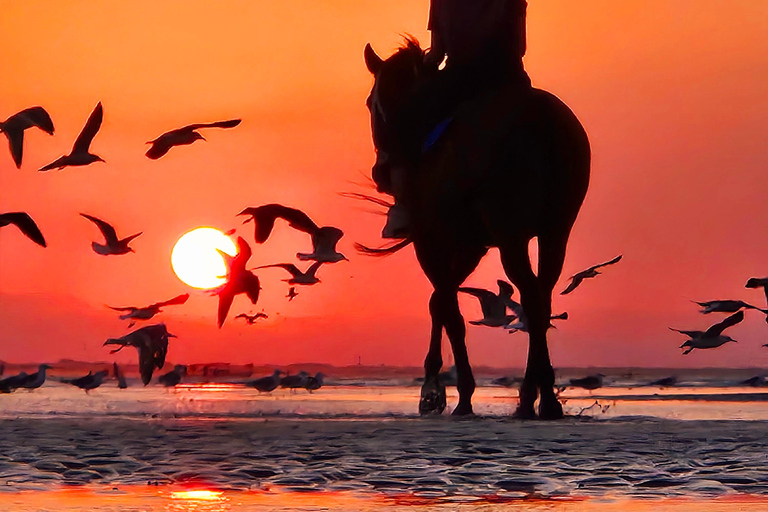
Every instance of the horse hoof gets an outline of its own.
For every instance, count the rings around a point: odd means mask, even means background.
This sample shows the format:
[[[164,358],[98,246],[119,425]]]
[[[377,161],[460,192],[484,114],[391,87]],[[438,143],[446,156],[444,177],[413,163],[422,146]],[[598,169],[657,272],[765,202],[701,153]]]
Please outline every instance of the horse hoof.
[[[564,417],[562,406],[556,398],[544,399],[543,396],[539,406],[539,418],[543,420],[558,420]]]
[[[465,404],[459,403],[456,408],[451,412],[452,416],[463,416],[474,415],[471,403],[469,404]]]
[[[432,382],[424,384],[421,391],[421,397],[419,405],[419,415],[438,415],[442,414],[446,407],[446,396],[445,387],[433,381]]]

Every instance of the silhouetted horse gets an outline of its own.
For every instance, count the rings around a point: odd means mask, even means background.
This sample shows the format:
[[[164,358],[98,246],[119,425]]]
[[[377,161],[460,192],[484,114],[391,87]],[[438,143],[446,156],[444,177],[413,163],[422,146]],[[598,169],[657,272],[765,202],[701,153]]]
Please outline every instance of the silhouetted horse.
[[[562,418],[562,407],[554,393],[554,373],[549,356],[546,334],[550,321],[552,291],[561,274],[568,238],[587,190],[590,170],[590,148],[586,132],[570,109],[554,95],[538,89],[506,86],[485,92],[459,107],[438,141],[422,154],[417,168],[405,180],[405,203],[411,217],[411,237],[386,249],[368,250],[377,254],[389,254],[413,242],[418,261],[434,288],[429,305],[432,324],[430,347],[425,362],[425,378],[420,405],[420,413],[441,412],[445,406],[445,389],[436,378],[442,365],[441,340],[443,327],[450,340],[458,373],[459,402],[453,414],[472,414],[471,398],[475,385],[465,346],[465,323],[458,306],[457,289],[476,267],[489,248],[498,246],[506,275],[520,289],[522,305],[529,321],[529,348],[526,372],[516,415],[523,418],[535,418],[534,403],[540,390],[539,416],[543,419]],[[371,115],[375,148],[396,157],[400,149],[394,129],[400,109],[430,72],[423,63],[423,51],[415,40],[410,40],[387,60],[382,60],[368,44],[365,50],[366,65],[376,79],[367,102]],[[528,252],[529,243],[534,236],[539,240],[538,276],[533,272]]]

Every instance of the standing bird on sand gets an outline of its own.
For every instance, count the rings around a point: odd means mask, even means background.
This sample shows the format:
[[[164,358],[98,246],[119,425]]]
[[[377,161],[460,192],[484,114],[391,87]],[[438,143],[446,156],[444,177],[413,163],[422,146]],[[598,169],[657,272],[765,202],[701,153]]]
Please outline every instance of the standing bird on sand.
[[[280,383],[280,377],[281,371],[276,369],[271,376],[264,377],[245,383],[246,386],[255,388],[260,392],[270,392],[277,388]]]
[[[508,283],[502,280],[498,280],[499,292],[497,294],[485,289],[466,287],[459,287],[458,291],[474,296],[479,300],[483,316],[482,320],[470,321],[468,322],[473,325],[482,325],[492,327],[502,327],[509,324],[517,318],[516,314],[508,315],[507,310],[508,304],[507,300],[510,299],[514,292],[514,288]]]
[[[42,386],[46,379],[46,370],[53,368],[47,364],[40,364],[37,372],[27,376],[21,383],[20,387],[27,389],[36,389]]]
[[[128,328],[133,327],[136,320],[149,320],[162,311],[162,307],[173,305],[180,305],[185,303],[189,298],[189,294],[185,293],[163,302],[156,303],[145,307],[136,307],[132,306],[126,307],[118,307],[106,306],[117,311],[127,311],[129,312],[119,316],[120,320],[131,319]]]
[[[267,319],[268,315],[264,313],[257,313],[254,315],[250,315],[243,313],[233,317],[236,319],[240,318],[244,318],[248,325],[254,325],[258,319],[261,318]]]
[[[245,267],[252,254],[252,250],[248,244],[242,237],[238,237],[237,241],[238,253],[233,257],[219,250],[228,268],[225,284],[211,291],[219,297],[217,324],[220,329],[226,318],[235,296],[244,292],[255,306],[261,290],[259,278]]]
[[[599,268],[614,264],[620,261],[623,255],[620,255],[615,258],[607,262],[593,266],[583,271],[579,272],[571,277],[571,282],[567,288],[561,292],[561,295],[565,295],[570,293],[576,289],[582,282],[585,278],[593,278],[601,274],[596,270]]]
[[[570,385],[576,387],[580,387],[586,389],[590,391],[597,389],[603,386],[603,380],[604,374],[599,374],[592,375],[582,378],[570,379]]]
[[[83,389],[87,393],[91,390],[100,386],[105,378],[108,374],[108,371],[104,370],[95,373],[89,372],[86,376],[74,379],[62,379],[61,382],[71,384]]]
[[[193,124],[167,132],[146,144],[153,144],[146,153],[146,156],[151,159],[158,159],[165,155],[172,147],[191,144],[197,140],[207,140],[195,130],[203,128],[232,128],[238,126],[241,122],[240,118],[232,120],[208,123]]]
[[[113,373],[115,378],[118,382],[118,389],[125,389],[128,387],[124,375],[115,361],[113,364]]]
[[[304,371],[300,371],[297,375],[289,375],[281,379],[280,384],[280,388],[288,388],[293,391],[296,389],[305,387],[309,377],[308,373]]]
[[[162,323],[143,327],[132,332],[120,338],[114,339],[109,339],[102,345],[119,345],[119,348],[113,350],[109,353],[113,354],[121,350],[127,346],[133,346],[138,350],[139,356],[139,365],[142,381],[145,386],[150,383],[154,368],[162,369],[164,365],[168,347],[169,338],[176,336],[168,332],[166,326]]]
[[[329,226],[319,227],[303,211],[278,204],[269,204],[258,207],[245,208],[237,215],[251,215],[243,223],[253,220],[255,224],[255,241],[260,244],[267,240],[273,228],[276,219],[281,218],[287,221],[292,228],[311,234],[312,239],[313,253],[297,253],[298,260],[314,260],[321,263],[333,263],[348,259],[336,250],[336,245],[343,236],[343,231],[338,228]]]
[[[298,294],[296,291],[296,288],[292,286],[293,287],[290,287],[288,294],[285,296],[287,297],[289,302],[293,300]]]
[[[736,342],[736,340],[721,334],[725,329],[739,323],[744,319],[744,315],[743,311],[739,311],[720,322],[712,326],[706,331],[688,331],[671,328],[670,329],[688,336],[690,339],[681,345],[680,348],[689,347],[683,354],[684,356],[695,349],[708,349],[718,347],[728,342]]]
[[[54,135],[54,125],[49,115],[42,106],[35,106],[21,111],[11,116],[3,122],[0,122],[0,132],[4,132],[8,139],[11,152],[14,161],[17,168],[20,168],[22,163],[24,132],[27,128],[36,127],[50,135]]]
[[[92,216],[82,213],[79,214],[97,225],[105,239],[105,246],[92,241],[92,248],[97,254],[104,255],[122,255],[131,252],[136,252],[127,245],[135,238],[141,235],[142,232],[137,233],[123,239],[118,239],[114,227],[104,221]]]
[[[692,301],[702,307],[701,313],[706,314],[714,312],[734,313],[739,311],[742,309],[754,309],[768,314],[768,312],[740,300],[716,300],[712,301],[702,302]]]
[[[37,244],[43,247],[47,247],[46,242],[40,230],[32,218],[26,212],[11,212],[0,214],[0,227],[3,227],[13,223],[24,235]]]
[[[317,390],[321,388],[323,384],[323,380],[325,375],[322,372],[318,372],[314,377],[310,376],[307,379],[306,383],[304,387],[311,393],[315,390]]]
[[[294,264],[286,263],[267,265],[256,267],[256,269],[279,267],[285,269],[293,276],[289,279],[282,280],[292,285],[312,285],[320,282],[320,279],[316,277],[316,272],[323,263],[321,262],[315,262],[309,267],[307,271],[303,272],[297,268]]]
[[[19,374],[5,378],[0,380],[0,393],[10,393],[21,387],[28,377],[28,373],[27,375],[26,372],[20,372]]]
[[[181,382],[182,377],[187,374],[187,365],[175,365],[173,370],[159,377],[157,381],[166,387],[174,387]]]
[[[39,169],[39,171],[47,171],[54,168],[61,169],[68,166],[84,166],[98,161],[105,162],[102,158],[89,152],[91,143],[93,139],[99,130],[103,119],[103,109],[101,103],[99,102],[89,117],[83,129],[76,140],[70,153]]]

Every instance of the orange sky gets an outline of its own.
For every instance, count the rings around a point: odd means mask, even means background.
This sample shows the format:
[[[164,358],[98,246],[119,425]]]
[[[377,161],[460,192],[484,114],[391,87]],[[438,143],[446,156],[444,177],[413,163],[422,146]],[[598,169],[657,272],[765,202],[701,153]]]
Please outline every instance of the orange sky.
[[[24,166],[16,171],[4,141],[0,145],[0,211],[28,211],[42,228],[50,247],[38,248],[9,227],[0,232],[0,360],[110,359],[102,340],[126,333],[125,326],[105,305],[146,305],[188,291],[170,269],[170,250],[179,235],[202,224],[227,229],[241,225],[234,215],[243,208],[276,201],[303,209],[320,224],[341,226],[347,234],[339,245],[352,261],[321,267],[321,285],[300,289],[300,297],[288,304],[279,271],[262,272],[263,298],[256,309],[243,297],[237,298],[232,313],[266,310],[271,319],[253,328],[229,320],[220,332],[215,325],[216,299],[196,291],[185,306],[170,309],[161,317],[178,336],[168,358],[182,362],[213,360],[262,363],[321,362],[420,365],[427,350],[429,285],[409,249],[384,260],[355,255],[352,242],[376,243],[384,220],[364,204],[337,195],[344,191],[369,192],[363,186],[374,159],[364,101],[372,83],[361,56],[366,41],[386,56],[407,32],[426,42],[427,0],[203,1],[105,3],[28,1],[6,5],[0,18],[0,118],[32,105],[43,105],[55,120],[55,138],[31,129],[26,133]],[[741,343],[682,357],[678,348],[683,338],[666,327],[704,328],[716,319],[699,315],[689,299],[741,298],[764,306],[763,293],[742,288],[748,277],[768,275],[768,187],[766,131],[768,120],[768,4],[751,0],[588,0],[529,0],[527,66],[535,86],[557,93],[575,112],[589,132],[594,156],[591,187],[572,235],[565,276],[623,252],[624,260],[567,297],[555,297],[555,310],[567,310],[571,318],[550,335],[554,366],[603,365],[700,366],[756,366],[768,364],[768,325],[755,314],[728,332]],[[470,326],[468,344],[472,363],[522,367],[526,348],[524,335]],[[104,123],[91,148],[109,163],[37,174],[36,169],[67,151],[97,101],[104,102]],[[174,127],[234,117],[244,120],[235,130],[207,130],[207,141],[174,150],[158,162],[144,158],[145,142]],[[113,223],[121,234],[145,231],[134,243],[135,255],[100,257],[89,248],[99,233],[77,213],[90,213]],[[250,266],[285,261],[309,245],[308,237],[281,224],[264,246],[255,246]],[[502,271],[493,250],[467,283],[490,288]],[[473,298],[460,298],[467,320],[481,314]],[[252,242],[252,227],[238,230]]]

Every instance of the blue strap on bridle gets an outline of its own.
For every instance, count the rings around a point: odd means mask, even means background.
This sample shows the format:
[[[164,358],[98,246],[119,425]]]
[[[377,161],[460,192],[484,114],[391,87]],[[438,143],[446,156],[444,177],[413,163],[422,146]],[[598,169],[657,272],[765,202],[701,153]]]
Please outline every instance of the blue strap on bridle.
[[[436,144],[447,128],[453,119],[453,117],[450,117],[438,123],[429,134],[426,138],[422,147],[422,153],[426,153],[428,151]]]

